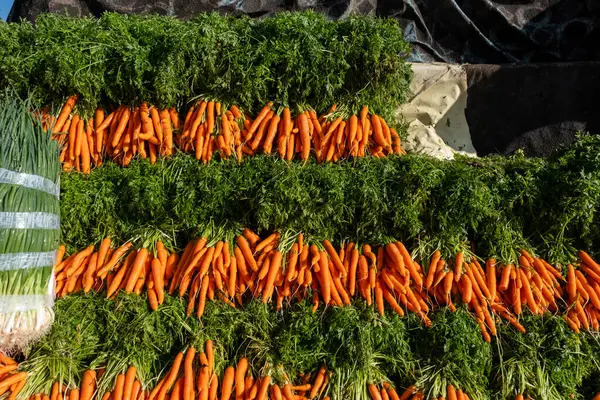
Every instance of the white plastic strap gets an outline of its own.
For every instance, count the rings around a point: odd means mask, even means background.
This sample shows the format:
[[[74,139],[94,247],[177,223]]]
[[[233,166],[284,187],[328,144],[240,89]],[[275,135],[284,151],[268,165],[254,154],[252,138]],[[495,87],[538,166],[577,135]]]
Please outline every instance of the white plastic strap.
[[[58,215],[50,213],[38,212],[0,212],[0,228],[8,229],[12,228],[19,229],[60,229],[60,219]]]
[[[3,183],[19,185],[29,188],[40,190],[53,195],[58,198],[60,194],[60,186],[49,179],[36,175],[15,172],[0,167],[0,183]]]
[[[0,271],[17,270],[53,266],[55,262],[57,251],[49,251],[51,252],[29,253],[10,253],[0,254]]]
[[[0,296],[0,313],[8,313],[21,312],[45,308],[51,308],[54,302],[52,294],[46,294],[42,295],[16,295]]]

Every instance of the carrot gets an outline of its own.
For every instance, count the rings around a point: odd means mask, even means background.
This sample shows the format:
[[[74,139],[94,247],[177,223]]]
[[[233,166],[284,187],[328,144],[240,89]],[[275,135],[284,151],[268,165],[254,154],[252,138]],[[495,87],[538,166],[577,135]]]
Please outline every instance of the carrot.
[[[566,287],[569,298],[571,302],[575,301],[577,295],[576,278],[574,267],[570,264],[568,264],[567,269],[567,285]]]
[[[273,294],[274,286],[275,279],[277,275],[281,268],[282,256],[281,252],[276,250],[273,254],[270,260],[270,264],[267,276],[265,287],[263,290],[262,302],[266,304],[272,295]]]
[[[91,171],[91,155],[93,151],[93,141],[90,145],[87,138],[91,136],[91,128],[88,127],[85,134],[83,130],[85,128],[83,127],[84,123],[80,119],[80,124],[81,126],[79,130],[80,131],[79,135],[81,136],[81,142],[79,147],[81,155],[82,171],[85,174],[89,174]]]
[[[74,161],[76,156],[76,143],[78,135],[78,125],[80,119],[78,115],[75,115],[72,119],[69,128],[68,134],[69,142],[68,147],[69,145],[69,160]]]
[[[17,395],[18,395],[23,388],[26,382],[26,379],[21,379],[18,383],[12,384],[15,386],[11,386],[11,393],[7,400],[16,400]],[[58,400],[56,396],[54,400]]]
[[[301,142],[301,147],[302,151],[301,155],[301,159],[305,161],[307,160],[310,154],[310,145],[311,139],[309,129],[310,131],[307,112],[305,111],[298,116],[297,120]]]
[[[127,370],[124,378],[123,393],[123,400],[136,400],[132,396],[132,392],[133,386],[136,376],[136,369],[134,366],[130,366]]]
[[[322,297],[325,304],[329,304],[331,300],[331,277],[329,269],[327,253],[324,251],[320,252],[319,266],[320,268],[318,278],[320,286],[321,292]]]
[[[487,279],[487,286],[489,290],[490,294],[490,301],[493,302],[496,296],[497,291],[496,276],[496,260],[489,258],[486,263],[486,271],[485,275]]]
[[[121,373],[117,377],[115,385],[113,392],[113,400],[121,400],[123,399],[123,395],[125,379],[125,375]]]
[[[116,250],[114,252],[109,260],[97,274],[99,278],[104,279],[109,271],[111,271],[118,262],[121,257],[130,249],[132,245],[131,242],[127,242]]]
[[[522,268],[518,270],[521,275],[521,280],[525,294],[528,306],[533,314],[538,314],[538,310],[537,303],[534,298],[529,281]]]
[[[275,114],[270,120],[270,123],[267,130],[267,134],[264,141],[263,145],[263,149],[266,154],[270,154],[272,150],[273,143],[281,118],[279,115]]]
[[[278,385],[274,384],[276,385],[271,386],[271,400],[284,400],[281,390]]]
[[[95,389],[96,371],[91,369],[85,371],[82,378],[80,398],[82,400],[91,400]]]
[[[234,379],[235,373],[235,369],[232,365],[226,368],[224,373],[223,378],[221,385],[221,395],[220,400],[229,400],[233,390]]]
[[[448,385],[447,388],[447,399],[450,400],[457,400],[457,396],[456,391],[453,385]]]
[[[462,292],[461,294],[463,303],[468,304],[470,303],[472,299],[473,289],[473,285],[468,275],[466,274],[461,277],[462,288]]]
[[[90,246],[84,250],[76,254],[72,261],[72,264],[66,269],[66,273],[67,277],[69,277],[73,275],[81,266],[85,259],[90,255],[91,255],[94,249],[94,245]]]
[[[141,273],[145,263],[148,253],[147,249],[143,248],[139,250],[133,263],[131,269],[125,288],[125,290],[128,294],[132,292],[137,281]]]
[[[368,390],[371,398],[373,400],[382,400],[381,394],[378,388],[373,384],[369,384],[368,386]]]
[[[292,391],[292,387],[290,383],[286,383],[283,388],[282,391],[282,393],[285,399],[288,400],[295,400],[296,398]]]
[[[164,400],[166,395],[167,391],[171,389],[176,380],[184,357],[183,353],[179,352],[175,358],[173,364],[166,377],[164,378],[165,380],[160,389],[157,395],[157,400]]]
[[[163,266],[161,262],[158,258],[153,259],[151,264],[152,278],[153,279],[158,301],[161,305],[164,300],[164,271]]]
[[[402,276],[406,276],[405,262],[403,256],[400,252],[399,248],[392,241],[385,246],[386,252],[392,261],[394,266]]]
[[[236,395],[235,396],[236,400],[243,400],[246,388],[245,385],[245,379],[246,373],[248,369],[248,359],[244,357],[238,361],[237,367],[235,371],[235,391]]]
[[[269,389],[269,385],[271,382],[271,377],[268,375],[264,377],[260,383],[260,386],[256,395],[256,400],[266,400],[267,398],[267,393]]]
[[[258,128],[260,124],[267,116],[273,104],[274,103],[270,102],[263,107],[256,118],[252,123],[249,129],[248,130],[248,135],[252,135]]]
[[[56,133],[60,132],[72,111],[78,99],[78,95],[73,95],[68,98],[60,112],[56,122],[52,130],[52,133]]]
[[[209,370],[209,375],[213,370],[214,372],[214,357],[213,344],[212,340],[207,340],[205,343],[205,351],[207,358]]]
[[[111,143],[112,147],[117,147],[122,136],[128,123],[131,112],[129,108],[125,107],[122,112],[119,122],[113,136]]]
[[[499,283],[498,289],[501,291],[506,291],[508,288],[510,278],[512,270],[513,270],[513,266],[512,264],[508,264],[503,268],[501,278],[500,285]]]
[[[173,387],[172,391],[170,395],[169,400],[182,400],[183,386],[184,377],[179,377],[176,381]]]
[[[262,143],[264,146],[263,138],[265,138],[265,133],[266,131],[268,136],[267,130],[270,125],[271,121],[273,118],[274,112],[270,110],[267,114],[265,118],[260,123],[255,135],[248,138],[248,140],[253,139],[250,143],[250,148],[255,151]]]
[[[217,399],[217,395],[219,384],[218,376],[213,372],[210,379],[209,395],[208,398],[210,400],[215,400]]]
[[[581,249],[578,253],[579,258],[581,259],[583,263],[600,273],[600,265],[593,260],[589,254],[582,250]]]
[[[455,262],[454,277],[456,283],[460,280],[462,273],[462,269],[464,257],[463,252],[459,251],[456,256]]]
[[[388,144],[384,135],[382,126],[380,118],[376,115],[372,115],[371,118],[371,122],[373,126],[373,137],[376,143],[381,146],[387,148]]]
[[[383,293],[380,282],[376,280],[375,287],[375,291],[374,289],[377,309],[380,315],[384,316],[385,312],[385,308],[384,304]]]
[[[441,257],[441,254],[439,250],[436,250],[433,255],[431,259],[426,279],[425,288],[428,289],[432,286],[433,282],[436,272],[438,263]]]
[[[257,271],[258,267],[251,250],[248,242],[244,236],[238,236],[237,240],[237,244],[240,249],[241,250],[246,262],[250,267],[253,271]]]
[[[453,284],[453,271],[449,271],[444,277],[444,281],[443,290],[446,297],[449,297]]]
[[[173,150],[173,133],[171,125],[168,118],[165,116],[160,121],[164,137],[164,153],[167,155],[171,155]]]
[[[164,135],[161,124],[161,118],[159,114],[159,112],[156,107],[152,107],[148,110],[150,111],[150,116],[154,130],[158,139],[159,143],[162,144],[164,139]]]
[[[167,111],[171,121],[174,129],[178,130],[180,127],[180,122],[179,115],[175,107],[170,107]]]
[[[109,298],[118,291],[121,285],[124,280],[125,275],[127,272],[135,254],[132,252],[127,258],[125,262],[114,276],[111,283],[109,282],[107,290],[107,298]]]
[[[194,381],[194,377],[193,362],[196,354],[196,350],[192,345],[187,351],[185,356],[184,365],[184,381],[182,395],[183,400],[193,400],[195,397]]]

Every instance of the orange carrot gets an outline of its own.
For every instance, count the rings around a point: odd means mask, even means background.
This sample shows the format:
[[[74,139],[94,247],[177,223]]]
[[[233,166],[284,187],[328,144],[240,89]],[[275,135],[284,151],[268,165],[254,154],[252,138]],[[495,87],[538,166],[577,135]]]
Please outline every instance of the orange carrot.
[[[63,107],[52,130],[52,133],[56,133],[61,132],[61,130],[68,119],[78,99],[78,95],[73,95],[68,98]]]
[[[253,271],[257,271],[258,267],[251,250],[248,242],[244,236],[238,236],[237,240],[237,244],[242,252],[244,256],[246,262],[250,267]]]
[[[113,392],[113,400],[121,400],[123,399],[123,395],[125,379],[125,375],[121,373],[117,377],[115,385]]]
[[[143,269],[148,253],[147,249],[143,248],[138,251],[138,252],[134,261],[124,290],[128,293],[132,292],[137,281]]]
[[[376,115],[372,115],[371,118],[371,122],[373,126],[373,137],[376,143],[381,146],[383,147],[387,147],[389,145],[386,141],[386,139],[384,135],[380,117]]]
[[[235,373],[235,369],[232,365],[226,368],[224,373],[223,378],[221,385],[221,395],[220,400],[229,400],[233,390],[234,379]]]
[[[248,136],[251,136],[258,128],[263,119],[266,118],[267,115],[271,109],[272,105],[272,102],[269,102],[263,107],[256,118],[252,123],[249,129],[248,130]],[[284,113],[285,115],[285,110]]]
[[[394,266],[402,276],[406,276],[405,264],[404,259],[400,251],[398,246],[391,242],[385,246],[386,252],[392,261]]]
[[[171,389],[176,380],[179,373],[182,362],[184,357],[183,353],[179,352],[175,358],[173,364],[166,377],[164,382],[161,387],[157,395],[157,400],[164,400],[166,395],[167,391]]]
[[[456,283],[460,280],[462,273],[462,268],[463,264],[464,256],[462,251],[459,251],[456,256],[455,260],[454,279]]]
[[[496,275],[496,260],[492,259],[488,259],[486,263],[486,270],[487,286],[490,292],[490,301],[494,301],[497,292]]]
[[[271,119],[263,145],[264,152],[267,154],[271,154],[273,142],[274,141],[277,130],[281,119],[279,115],[275,114]]]
[[[513,267],[512,264],[505,265],[502,271],[501,280],[499,285],[498,288],[500,291],[506,291],[508,288],[510,278]]]
[[[456,390],[455,389],[453,385],[448,385],[447,388],[447,399],[450,400],[457,400]]]
[[[373,384],[369,384],[368,386],[368,390],[371,398],[373,400],[382,400],[381,394],[378,388]]]
[[[303,112],[298,116],[297,120],[301,142],[301,150],[302,148],[301,159],[303,160],[307,160],[310,154],[310,145],[311,139],[309,129],[309,124],[308,119],[307,112]]]
[[[575,301],[577,295],[576,278],[574,267],[570,264],[568,264],[567,269],[567,285],[566,287],[569,298],[571,302]]]
[[[235,396],[236,400],[243,400],[246,388],[245,387],[245,379],[246,373],[248,369],[248,359],[244,357],[239,360],[235,373]]]
[[[114,133],[111,145],[116,148],[124,132],[130,117],[131,112],[129,108],[125,107],[120,117],[120,120]]]
[[[136,400],[132,396],[133,383],[134,383],[136,376],[136,368],[133,366],[131,366],[127,369],[126,374],[124,379],[123,392],[123,400]]]
[[[257,393],[256,400],[266,400],[269,387],[270,383],[270,376],[266,375],[262,380],[260,384],[260,386]]]
[[[187,351],[185,356],[184,365],[184,381],[182,395],[183,400],[193,400],[195,397],[194,380],[194,376],[193,363],[196,353],[195,349],[192,345]]]
[[[127,242],[127,243],[118,248],[111,256],[108,262],[99,270],[97,274],[99,278],[104,279],[109,271],[111,271],[118,262],[123,255],[130,249],[132,245],[131,242]]]
[[[86,370],[83,375],[82,380],[81,387],[80,400],[90,400],[94,393],[95,388],[96,372],[95,370]]]
[[[320,252],[319,266],[320,268],[318,277],[321,290],[321,295],[323,296],[323,300],[325,304],[329,304],[331,300],[331,277],[329,269],[328,257],[326,251]]]

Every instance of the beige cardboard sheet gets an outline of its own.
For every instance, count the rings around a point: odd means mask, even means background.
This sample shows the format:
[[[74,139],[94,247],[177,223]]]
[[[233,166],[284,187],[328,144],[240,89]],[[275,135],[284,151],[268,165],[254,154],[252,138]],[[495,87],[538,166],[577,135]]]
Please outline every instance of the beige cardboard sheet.
[[[451,159],[457,153],[476,156],[476,152],[472,144],[465,113],[467,98],[467,79],[465,70],[461,65],[412,63],[412,68],[414,73],[411,88],[412,96],[407,103],[401,106],[398,111],[399,115],[409,124],[408,133],[408,139],[403,143],[403,147],[409,152],[424,154],[438,158]]]

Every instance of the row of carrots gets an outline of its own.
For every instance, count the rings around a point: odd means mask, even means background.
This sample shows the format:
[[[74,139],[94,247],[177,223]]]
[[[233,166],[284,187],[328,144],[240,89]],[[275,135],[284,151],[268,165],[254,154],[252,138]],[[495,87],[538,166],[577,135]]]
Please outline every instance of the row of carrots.
[[[428,314],[433,308],[446,306],[454,311],[456,302],[462,302],[472,311],[487,342],[496,334],[496,316],[503,318],[523,333],[525,329],[518,321],[526,307],[534,314],[566,312],[564,318],[573,330],[600,330],[600,266],[584,251],[579,252],[580,264],[568,266],[566,279],[558,269],[545,261],[522,250],[518,265],[501,265],[491,258],[482,266],[475,257],[467,258],[460,252],[451,260],[443,259],[439,251],[434,252],[427,266],[420,266],[400,241],[377,247],[347,243],[336,249],[329,241],[306,243],[302,234],[285,239],[277,232],[263,238],[247,228],[232,243],[202,238],[190,242],[181,254],[169,253],[160,241],[152,253],[144,248],[135,251],[130,242],[113,249],[109,238],[104,239],[97,250],[91,246],[64,259],[64,246],[60,249],[55,270],[57,285],[56,292],[59,297],[82,290],[106,291],[109,298],[120,290],[140,294],[145,288],[151,306],[155,311],[164,300],[165,292],[188,297],[188,316],[195,311],[198,318],[202,317],[207,300],[219,299],[235,307],[244,303],[244,298],[259,298],[266,303],[274,299],[278,310],[287,302],[311,296],[315,311],[321,303],[338,306],[349,305],[353,297],[360,297],[370,305],[374,303],[379,313],[385,315],[386,305],[401,316],[408,312],[416,313],[427,326],[431,323]]]
[[[5,396],[5,394],[9,393],[7,400],[15,400],[17,395],[22,389],[26,383],[27,373],[18,371],[18,366],[17,362],[7,355],[0,351],[0,397]]]
[[[207,340],[203,352],[197,352],[194,347],[190,347],[184,352],[179,352],[164,377],[152,389],[137,379],[137,369],[133,366],[129,366],[125,373],[118,374],[111,390],[102,395],[101,400],[228,400],[232,397],[236,400],[308,400],[317,399],[330,400],[328,393],[328,386],[332,373],[323,366],[316,372],[309,374],[300,374],[294,382],[285,372],[281,373],[285,382],[282,386],[273,381],[268,373],[262,376],[254,377],[248,358],[241,358],[236,365],[227,366],[220,378],[215,371],[215,358],[212,340]],[[105,368],[85,370],[80,387],[67,388],[64,384],[55,381],[49,393],[34,393],[29,400],[85,400],[100,399],[96,384],[105,372]],[[2,394],[10,392],[8,399],[14,400],[26,383],[27,372],[17,372],[18,364],[11,358],[0,352],[0,390]],[[424,400],[426,395],[413,384],[399,393],[387,381],[378,385],[372,383],[367,387],[371,400]],[[438,397],[433,400],[470,400],[468,394],[449,384],[446,389],[446,397]],[[525,400],[524,395],[518,394],[514,400]],[[600,400],[600,392],[593,399]]]
[[[94,117],[87,120],[72,112],[78,99],[75,95],[68,98],[57,117],[51,115],[47,109],[39,112],[45,130],[51,130],[54,138],[62,144],[60,159],[65,171],[75,170],[88,174],[93,166],[100,166],[105,159],[111,159],[124,166],[128,165],[134,157],[149,158],[151,163],[155,163],[158,156],[170,156],[175,150],[175,144],[182,151],[195,154],[195,158],[207,164],[217,152],[222,158],[235,157],[240,162],[244,156],[250,156],[260,152],[268,154],[275,150],[282,159],[291,160],[297,157],[306,161],[312,151],[318,161],[334,161],[349,157],[363,157],[368,153],[380,158],[392,154],[404,154],[398,133],[380,116],[369,113],[368,107],[364,106],[359,115],[347,115],[334,105],[327,113],[320,116],[311,108],[303,109],[294,119],[288,106],[275,110],[272,103],[265,105],[254,119],[242,112],[234,105],[228,108],[212,100],[202,100],[190,107],[181,127],[179,115],[175,108],[159,109],[146,103],[133,107],[122,105],[108,114],[101,108],[97,109]]]

